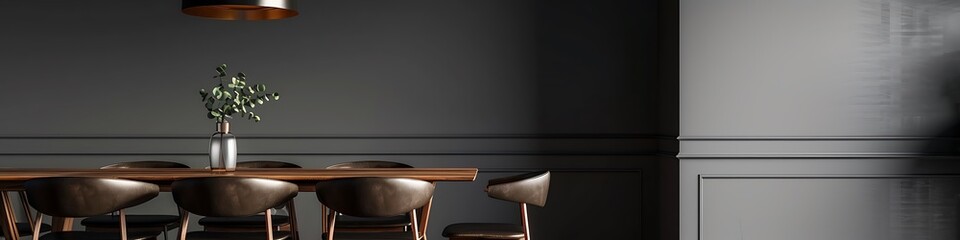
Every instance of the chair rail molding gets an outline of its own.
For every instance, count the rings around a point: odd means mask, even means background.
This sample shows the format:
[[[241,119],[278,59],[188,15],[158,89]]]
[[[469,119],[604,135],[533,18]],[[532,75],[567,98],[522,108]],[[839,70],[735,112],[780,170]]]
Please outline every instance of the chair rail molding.
[[[714,136],[682,136],[678,138],[681,148],[678,158],[683,159],[755,159],[790,158],[894,158],[944,156],[956,151],[956,146],[960,146],[960,138],[948,137],[888,136]]]

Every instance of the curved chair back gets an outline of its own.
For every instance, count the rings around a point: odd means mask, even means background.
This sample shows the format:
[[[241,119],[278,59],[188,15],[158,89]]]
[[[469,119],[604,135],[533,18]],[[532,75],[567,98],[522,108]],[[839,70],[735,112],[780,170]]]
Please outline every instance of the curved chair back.
[[[117,169],[140,168],[189,168],[191,167],[181,163],[176,162],[162,161],[134,161],[130,162],[124,162],[116,163],[104,166],[99,169]]]
[[[334,169],[357,168],[413,168],[413,166],[407,164],[395,162],[385,161],[356,161],[352,162],[347,162],[335,164],[325,168],[330,169]]]
[[[256,178],[226,177],[210,177],[206,178],[193,178],[174,181],[171,186],[175,202],[186,211],[200,215],[215,217],[234,217],[249,216],[261,213],[268,209],[285,203],[291,200],[296,196],[299,189],[296,184],[276,180]]]
[[[503,178],[491,179],[488,183],[486,190],[489,196],[493,198],[514,202],[531,204],[543,207],[546,202],[549,190],[550,180],[550,171],[541,171]]]
[[[237,162],[236,168],[303,168],[296,164],[286,162],[276,161],[246,161],[242,162]]]
[[[53,178],[40,178],[27,181],[24,185],[30,205],[43,214],[61,217],[85,217],[106,214],[143,203],[157,196],[160,188],[154,184],[137,181],[118,179],[75,177],[55,177]]]
[[[345,214],[360,217],[385,217],[401,215],[424,206],[431,199],[435,186],[429,182],[415,179],[395,178],[381,178],[366,177],[362,178],[349,178],[321,181],[316,186],[318,199],[326,206],[335,211]]]

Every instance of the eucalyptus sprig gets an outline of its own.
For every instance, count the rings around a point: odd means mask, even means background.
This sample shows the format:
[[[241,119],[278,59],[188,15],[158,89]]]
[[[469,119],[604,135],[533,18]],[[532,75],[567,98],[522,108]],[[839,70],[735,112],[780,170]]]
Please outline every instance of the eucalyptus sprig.
[[[223,122],[227,118],[233,118],[232,115],[238,113],[243,117],[259,122],[262,119],[251,110],[257,106],[272,100],[279,100],[280,96],[278,92],[266,93],[266,86],[262,84],[248,85],[246,80],[246,76],[243,72],[239,72],[234,76],[227,78],[226,67],[226,63],[216,67],[217,75],[212,77],[218,79],[218,83],[209,92],[204,89],[200,89],[200,94],[208,112],[207,117],[211,119],[216,119],[217,122]]]

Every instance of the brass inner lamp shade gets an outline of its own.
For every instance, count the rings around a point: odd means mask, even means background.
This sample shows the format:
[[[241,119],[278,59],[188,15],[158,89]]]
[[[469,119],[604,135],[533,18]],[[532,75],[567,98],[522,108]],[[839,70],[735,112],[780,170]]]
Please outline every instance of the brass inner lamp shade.
[[[182,0],[182,12],[186,14],[201,17],[225,20],[268,20],[288,18],[298,15],[296,8],[296,0]]]

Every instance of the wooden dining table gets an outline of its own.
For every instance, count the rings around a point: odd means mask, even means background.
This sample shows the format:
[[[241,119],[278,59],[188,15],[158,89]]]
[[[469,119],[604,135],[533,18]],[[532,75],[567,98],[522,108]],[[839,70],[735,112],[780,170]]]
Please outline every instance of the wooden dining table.
[[[453,181],[474,181],[478,170],[474,168],[362,168],[340,169],[238,169],[234,171],[222,171],[206,169],[54,169],[40,168],[26,169],[0,168],[0,206],[0,223],[5,239],[18,239],[19,234],[15,224],[16,220],[9,192],[23,190],[23,183],[31,179],[49,177],[99,177],[125,179],[149,182],[159,185],[162,191],[169,191],[171,182],[181,179],[190,178],[225,176],[266,178],[285,181],[297,184],[301,192],[316,192],[315,185],[319,181],[342,178],[371,177],[410,178],[434,182]],[[53,231],[70,231],[74,221],[70,218],[54,217],[53,222]]]

